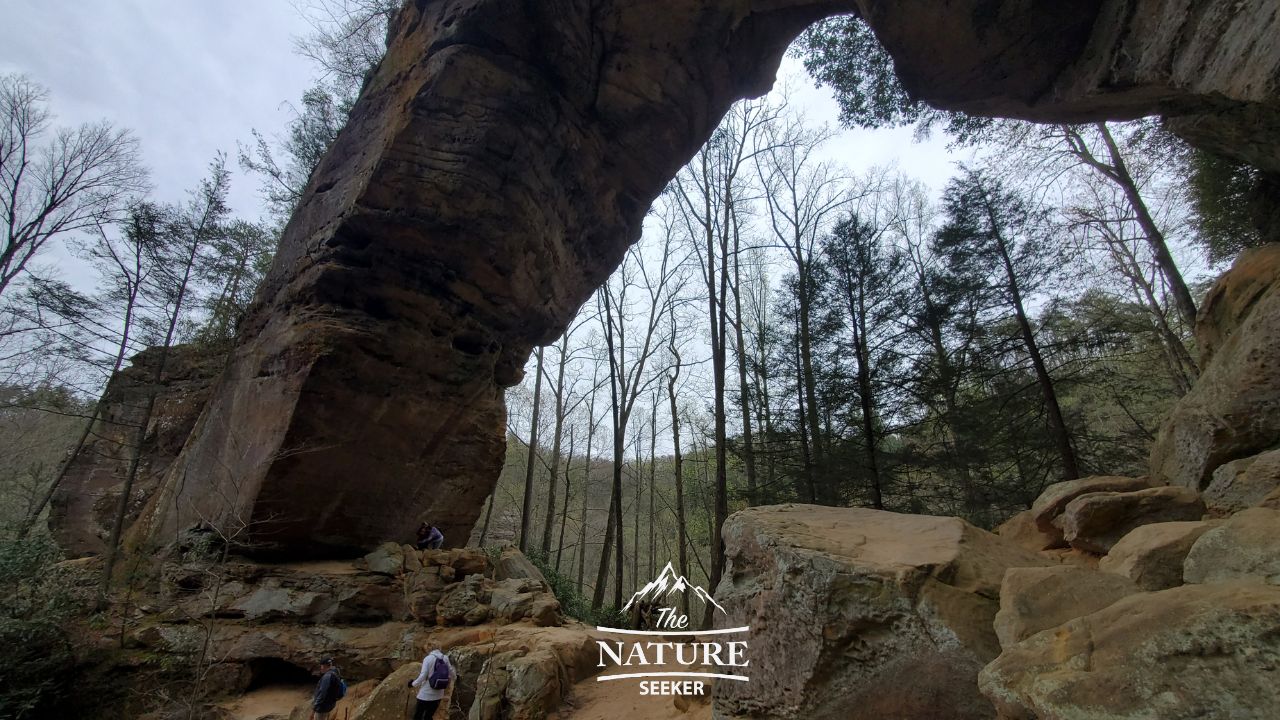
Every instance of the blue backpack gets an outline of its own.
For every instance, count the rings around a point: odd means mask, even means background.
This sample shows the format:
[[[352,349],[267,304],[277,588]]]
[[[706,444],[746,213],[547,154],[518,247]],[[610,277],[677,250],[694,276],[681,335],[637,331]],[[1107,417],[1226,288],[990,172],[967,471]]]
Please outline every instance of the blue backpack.
[[[437,658],[427,682],[428,686],[433,689],[442,690],[448,687],[450,682],[450,668],[447,657],[442,656]]]
[[[335,670],[328,671],[333,674],[333,680],[330,685],[329,691],[330,699],[335,703],[345,697],[347,693],[347,684]]]

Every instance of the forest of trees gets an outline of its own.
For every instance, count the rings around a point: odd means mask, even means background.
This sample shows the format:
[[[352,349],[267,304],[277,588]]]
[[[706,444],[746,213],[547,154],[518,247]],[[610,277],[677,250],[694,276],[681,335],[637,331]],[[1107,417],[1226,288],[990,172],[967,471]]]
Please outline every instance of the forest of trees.
[[[510,448],[506,468],[475,541],[510,540],[541,554],[597,606],[614,603],[670,560],[694,582],[716,583],[722,570],[716,530],[729,512],[752,505],[799,502],[961,516],[989,529],[1032,502],[1047,484],[1090,474],[1141,474],[1161,417],[1197,377],[1192,322],[1197,289],[1185,277],[1209,267],[1182,165],[1168,161],[1189,152],[1165,135],[1158,157],[1147,148],[1161,130],[1153,121],[1054,128],[1008,123],[991,130],[975,160],[942,188],[928,188],[897,167],[850,175],[824,151],[830,132],[808,124],[777,97],[736,105],[710,141],[676,177],[650,213],[644,237],[557,343],[534,354],[524,385],[508,391]]]
[[[813,28],[793,49],[818,83],[834,90],[845,127],[911,126],[944,134],[973,157],[942,187],[928,187],[903,166],[852,173],[830,149],[837,130],[808,120],[784,92],[734,105],[709,141],[672,180],[647,217],[644,236],[557,342],[535,351],[523,384],[510,390],[507,464],[471,538],[477,544],[516,543],[595,609],[616,605],[670,560],[693,582],[713,586],[725,570],[719,530],[728,514],[747,506],[795,502],[957,515],[989,528],[1030,503],[1048,483],[1094,473],[1140,474],[1160,420],[1198,374],[1192,328],[1204,282],[1243,248],[1276,235],[1275,177],[1186,147],[1155,119],[1067,127],[967,118],[918,105],[898,86],[890,63],[857,19],[839,18]],[[322,71],[283,137],[247,130],[236,160],[262,181],[263,219],[235,218],[227,206],[228,160],[217,155],[183,204],[155,202],[131,132],[102,123],[68,127],[54,125],[45,91],[34,78],[10,74],[1,79],[0,195],[7,234],[0,265],[0,529],[8,537],[32,535],[69,458],[90,439],[106,380],[144,347],[161,347],[157,380],[169,347],[194,343],[214,356],[228,352],[288,216],[384,49],[385,27],[398,4],[384,0],[332,0],[297,47]],[[93,267],[93,284],[74,283],[40,260],[56,247]],[[125,511],[122,500],[109,546],[116,547]]]

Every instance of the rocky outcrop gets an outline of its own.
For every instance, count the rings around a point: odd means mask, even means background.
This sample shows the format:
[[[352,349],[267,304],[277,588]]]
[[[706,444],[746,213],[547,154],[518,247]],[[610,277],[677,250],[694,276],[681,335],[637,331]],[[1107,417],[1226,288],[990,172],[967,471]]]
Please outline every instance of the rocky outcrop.
[[[220,355],[192,346],[170,347],[159,386],[153,388],[154,373],[160,357],[160,348],[147,349],[130,358],[129,365],[112,377],[103,395],[100,416],[86,445],[72,462],[50,504],[49,527],[60,546],[71,556],[101,554],[109,535],[135,444],[137,426],[141,421],[148,394],[155,389],[156,401],[150,422],[143,438],[139,465],[126,518],[132,522],[150,498],[167,469],[180,452],[209,397],[214,382],[224,363]]]
[[[862,509],[785,505],[744,510],[729,517],[724,530],[728,565],[716,596],[728,614],[715,613],[717,627],[751,626],[749,645],[752,657],[767,658],[767,682],[718,683],[714,698],[716,717],[829,718],[989,718],[992,707],[977,694],[974,678],[979,668],[998,654],[1000,645],[991,624],[999,606],[1000,584],[1008,568],[1046,565],[1049,561],[956,518],[914,516]]]
[[[1261,719],[1270,716],[1280,704],[1280,684],[1275,677],[1280,668],[1280,588],[1250,582],[1212,585],[1189,585],[1153,593],[1130,595],[1106,608],[1035,635],[1007,649],[980,673],[980,686],[1006,720],[1066,720],[1089,717],[1094,720],[1226,718]]]
[[[1146,477],[1106,476],[1093,476],[1051,484],[1039,495],[1028,512],[1037,529],[1046,536],[1054,538],[1055,543],[1044,549],[1067,546],[1062,529],[1056,521],[1072,501],[1085,494],[1104,492],[1127,492],[1147,489],[1159,484]]]
[[[1186,583],[1210,583],[1241,579],[1251,579],[1280,586],[1280,511],[1261,508],[1253,508],[1238,513],[1200,536],[1187,554],[1183,570]]]
[[[1053,4],[985,3],[975,0],[939,4],[923,0],[860,0],[856,3],[894,59],[896,70],[909,92],[942,107],[975,113],[1060,122],[1129,117],[1161,113],[1177,118],[1174,125],[1189,140],[1274,171],[1280,169],[1280,146],[1276,144],[1280,61],[1274,38],[1280,35],[1280,17],[1273,2],[1241,4],[1225,0],[1200,0],[1177,4],[1148,0],[1119,3],[1096,0]]]
[[[1272,244],[1243,252],[1230,270],[1217,280],[1202,304],[1196,332],[1201,354],[1202,373],[1192,390],[1178,402],[1161,429],[1151,452],[1151,473],[1173,484],[1200,490],[1210,483],[1216,470],[1226,464],[1280,446],[1280,244]]]
[[[1202,495],[1210,512],[1221,515],[1233,513],[1259,504],[1271,493],[1280,488],[1280,450],[1273,450],[1223,464],[1213,472],[1212,479]]]
[[[1001,538],[1034,552],[1039,552],[1065,547],[1065,541],[1060,530],[1050,524],[1048,532],[1040,528],[1032,511],[1028,510],[1016,514],[997,527],[994,531]]]
[[[1063,531],[1065,539],[1075,549],[1105,555],[1114,544],[1135,528],[1148,523],[1199,520],[1205,514],[1205,506],[1196,491],[1178,487],[1159,487],[1129,492],[1097,492],[1081,495],[1072,500],[1054,522]]]
[[[1005,573],[1000,593],[1000,608],[994,619],[994,627],[1002,648],[1007,648],[1041,631],[1104,608],[1125,597],[1140,591],[1132,581],[1119,576],[1078,567],[1037,567],[1033,568],[1012,568]]]
[[[407,687],[420,673],[420,661],[402,665],[389,675],[385,677],[361,703],[357,705],[351,715],[349,720],[406,720],[406,707],[411,704],[405,701],[410,692]],[[448,717],[448,712],[438,712],[436,716],[443,720]]]
[[[453,544],[465,538],[498,474],[504,443],[502,389],[518,382],[531,348],[555,338],[638,236],[651,200],[712,131],[733,100],[767,91],[787,44],[809,23],[834,13],[857,11],[872,25],[910,91],[943,107],[1041,120],[1082,121],[1165,112],[1214,124],[1213,138],[1235,130],[1230,152],[1270,168],[1274,147],[1277,14],[1271,4],[1202,0],[1193,9],[1156,2],[1003,3],[923,0],[690,0],[508,3],[491,0],[409,2],[390,27],[388,54],[366,84],[346,126],[311,177],[221,383],[134,538],[169,538],[200,520],[246,525],[250,549],[262,555],[298,556],[365,552],[384,537],[407,537],[424,517],[439,525]]]
[[[1099,563],[1099,570],[1127,577],[1144,590],[1152,591],[1171,588],[1183,584],[1183,564],[1194,543],[1205,533],[1217,525],[1216,521],[1196,521],[1192,522],[1158,522],[1137,527],[1116,543]]]
[[[126,654],[114,659],[122,672],[144,675],[154,666],[185,669],[199,656],[211,659],[202,691],[212,700],[235,696],[283,677],[296,683],[324,657],[334,657],[349,683],[382,680],[406,663],[419,661],[429,648],[445,649],[463,679],[454,690],[452,704],[466,711],[482,699],[484,706],[477,718],[542,717],[561,702],[570,685],[595,672],[595,632],[561,615],[558,601],[541,582],[527,578],[494,579],[496,569],[485,552],[472,549],[420,551],[388,543],[359,561],[329,561],[266,565],[240,560],[167,563],[159,579],[159,593],[141,593],[129,619],[118,621],[125,630]],[[376,690],[364,704],[383,709],[391,695]],[[388,568],[386,560],[392,548],[400,551],[400,568]],[[516,550],[500,553],[512,567],[520,565]],[[380,718],[383,710],[365,710],[352,717]],[[407,696],[402,685],[394,695],[402,712]]]

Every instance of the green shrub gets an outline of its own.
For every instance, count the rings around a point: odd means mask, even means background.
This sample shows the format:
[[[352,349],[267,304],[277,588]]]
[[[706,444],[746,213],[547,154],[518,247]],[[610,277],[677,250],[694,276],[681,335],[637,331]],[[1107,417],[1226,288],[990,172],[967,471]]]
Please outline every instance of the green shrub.
[[[557,572],[547,556],[540,551],[531,549],[526,556],[541,571],[561,605],[562,610],[569,616],[589,625],[612,627],[624,627],[629,622],[625,613],[620,612],[611,604],[598,609],[592,608],[590,599],[578,592],[576,582],[567,576]]]
[[[57,548],[47,538],[37,537],[23,540],[0,540],[0,646],[7,648],[3,671],[0,675],[0,719],[48,717],[52,707],[67,691],[75,663],[75,648],[65,627],[75,608],[69,580],[56,566],[60,556]]]

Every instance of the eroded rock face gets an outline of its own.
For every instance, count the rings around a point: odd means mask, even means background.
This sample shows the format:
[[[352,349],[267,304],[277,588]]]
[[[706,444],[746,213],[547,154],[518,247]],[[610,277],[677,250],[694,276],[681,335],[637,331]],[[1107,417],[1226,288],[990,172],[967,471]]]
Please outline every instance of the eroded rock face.
[[[1171,588],[1183,584],[1183,564],[1194,543],[1205,533],[1217,525],[1217,521],[1190,521],[1153,523],[1136,528],[1124,536],[1099,563],[1099,570],[1127,577],[1144,590],[1152,591]]]
[[[908,89],[946,107],[1056,121],[1132,117],[1163,111],[1236,127],[1241,140],[1228,149],[1262,164],[1254,144],[1274,149],[1274,133],[1246,142],[1274,124],[1277,20],[1273,2],[1197,1],[1194,11],[1160,2],[991,3],[984,0],[688,0],[512,3],[495,0],[409,2],[391,27],[389,52],[364,89],[347,126],[311,177],[227,372],[133,539],[171,538],[200,519],[245,527],[246,548],[263,555],[361,554],[385,537],[409,538],[418,521],[430,519],[456,544],[465,538],[499,472],[504,440],[503,389],[517,382],[532,346],[553,340],[639,235],[647,207],[676,170],[709,135],[733,100],[767,91],[786,45],[809,23],[836,12],[860,10],[892,54]]]
[[[994,627],[1002,647],[1007,648],[1040,631],[1055,627],[1067,621],[1102,609],[1124,597],[1139,592],[1139,588],[1127,578],[1080,567],[1012,568],[1006,572],[1000,592],[1000,608],[995,617]]]
[[[50,504],[49,527],[57,541],[69,555],[101,554],[110,533],[122,486],[132,457],[136,428],[140,420],[161,351],[152,347],[132,357],[129,365],[111,378],[103,397],[104,405],[92,436],[80,454],[74,459]],[[222,367],[222,357],[188,346],[175,346],[169,350],[151,421],[144,436],[139,468],[127,517],[131,522],[150,498],[175,457],[177,457],[208,400],[214,382]]]
[[[1160,484],[1146,477],[1108,476],[1092,476],[1050,484],[1036,500],[1028,513],[1040,532],[1057,539],[1057,543],[1048,547],[1066,547],[1066,541],[1062,534],[1062,529],[1055,521],[1065,510],[1069,503],[1082,495],[1098,492],[1127,492],[1147,489]]]
[[[1158,487],[1128,492],[1098,492],[1085,494],[1073,499],[1054,523],[1063,530],[1064,536],[1074,549],[1104,555],[1122,538],[1135,528],[1151,523],[1200,520],[1205,512],[1205,507],[1197,492],[1182,487]]]
[[[1211,481],[1203,494],[1208,509],[1215,514],[1230,514],[1258,505],[1272,492],[1280,488],[1280,449],[1271,451],[1225,463],[1213,472]]]
[[[126,628],[127,655],[118,659],[123,671],[150,672],[152,666],[190,671],[188,663],[206,646],[212,662],[207,689],[215,700],[264,684],[264,669],[285,668],[298,673],[313,669],[321,658],[332,655],[350,684],[396,677],[398,710],[405,708],[404,678],[392,674],[406,662],[418,662],[429,649],[444,648],[465,680],[455,689],[451,704],[465,712],[482,699],[481,717],[543,717],[558,705],[570,685],[595,672],[595,632],[560,615],[558,602],[540,581],[528,578],[492,579],[495,569],[484,552],[472,549],[418,551],[389,545],[359,561],[316,561],[267,565],[247,561],[167,563],[160,577],[161,594],[139,594]],[[378,718],[396,710],[385,687],[372,693],[353,717]],[[403,552],[399,569],[379,565],[392,546]],[[502,554],[512,566],[520,564],[514,549]],[[115,634],[103,640],[115,647]]]
[[[1192,390],[1178,402],[1161,429],[1151,452],[1151,473],[1173,484],[1203,490],[1221,465],[1280,446],[1280,244],[1274,243],[1243,252],[1230,270],[1218,279],[1202,304],[1195,334],[1202,353],[1202,373]]]
[[[1019,117],[1058,122],[1132,117],[1160,112],[1177,118],[1173,126],[1187,139],[1271,170],[1280,170],[1278,82],[1280,53],[1273,39],[1280,35],[1280,14],[1274,1],[1241,4],[1227,0],[1199,0],[1178,4],[1149,0],[1122,3],[1088,0],[1042,4],[963,2],[938,3],[927,0],[859,0],[858,5],[894,59],[897,71],[908,90],[943,107],[987,115]]]
[[[1069,720],[1080,717],[1095,720],[1234,718],[1256,720],[1272,717],[1280,699],[1280,588],[1261,584],[1231,583],[1215,585],[1192,585],[1126,597],[1104,609],[1037,634],[1007,649],[980,673],[980,686],[1007,720]]]
[[[768,658],[765,681],[718,683],[714,700],[716,717],[827,718],[990,718],[994,711],[977,693],[974,681],[977,670],[1000,651],[992,623],[998,608],[1000,584],[1007,568],[1046,565],[1049,561],[956,518],[913,516],[864,509],[786,505],[748,509],[731,516],[725,527],[728,570],[715,595],[728,614],[715,613],[717,627],[751,626],[749,645],[752,657]]]
[[[1063,548],[1066,544],[1060,529],[1050,525],[1050,530],[1046,531],[1039,527],[1031,510],[1017,513],[995,529],[995,533],[1004,539],[1031,551],[1038,552]]]
[[[1238,513],[1202,535],[1195,542],[1185,560],[1183,571],[1185,581],[1189,583],[1209,583],[1240,579],[1250,579],[1280,586],[1280,511],[1262,508],[1253,508]]]

